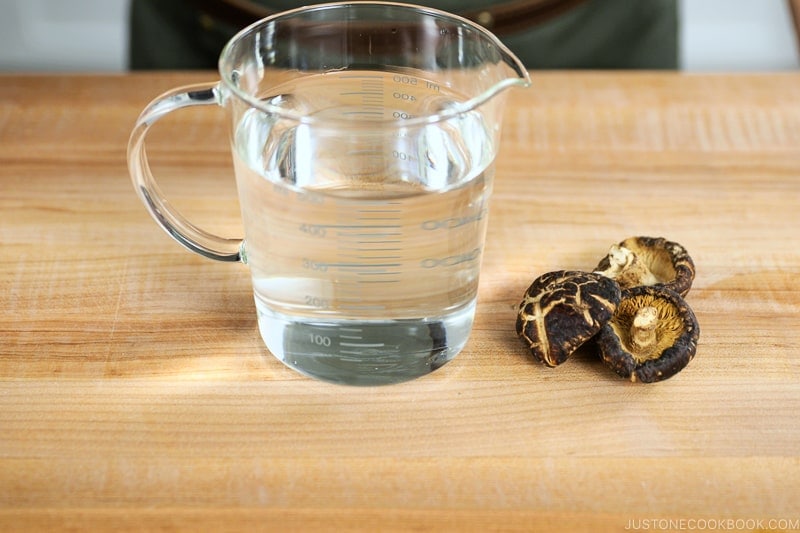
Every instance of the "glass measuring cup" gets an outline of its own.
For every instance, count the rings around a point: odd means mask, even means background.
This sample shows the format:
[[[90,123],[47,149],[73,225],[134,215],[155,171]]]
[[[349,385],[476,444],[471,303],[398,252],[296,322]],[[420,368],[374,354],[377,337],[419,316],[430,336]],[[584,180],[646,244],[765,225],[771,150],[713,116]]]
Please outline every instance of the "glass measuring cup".
[[[269,17],[241,31],[225,47],[218,62],[221,81],[200,86],[177,88],[155,99],[141,114],[129,140],[128,164],[137,193],[157,223],[183,246],[211,259],[245,262],[251,271],[260,332],[269,350],[288,366],[315,378],[344,384],[371,385],[399,382],[427,374],[451,360],[465,345],[472,326],[502,114],[504,89],[531,83],[522,63],[490,32],[464,19],[438,10],[396,3],[350,2],[304,7]],[[246,238],[224,239],[196,227],[165,201],[150,170],[144,147],[148,130],[160,117],[181,107],[220,104],[230,120],[233,158]]]

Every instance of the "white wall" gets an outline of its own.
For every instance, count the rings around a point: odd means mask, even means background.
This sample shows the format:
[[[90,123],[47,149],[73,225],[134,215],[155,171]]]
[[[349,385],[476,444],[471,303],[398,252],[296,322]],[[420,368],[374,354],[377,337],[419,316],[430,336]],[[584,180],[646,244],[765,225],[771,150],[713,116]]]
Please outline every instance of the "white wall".
[[[128,0],[0,0],[0,70],[67,71],[71,70],[118,71],[125,68],[126,44],[125,20],[127,15]]]
[[[684,69],[694,71],[782,70],[799,68],[798,46],[787,0],[680,0],[681,12],[681,64]]]
[[[0,0],[0,70],[11,71],[25,70],[78,71],[118,71],[125,69],[127,40],[125,23],[129,0]],[[680,0],[682,25],[681,38],[681,57],[683,68],[690,71],[777,70],[795,69],[799,67],[798,48],[788,10],[787,0]]]

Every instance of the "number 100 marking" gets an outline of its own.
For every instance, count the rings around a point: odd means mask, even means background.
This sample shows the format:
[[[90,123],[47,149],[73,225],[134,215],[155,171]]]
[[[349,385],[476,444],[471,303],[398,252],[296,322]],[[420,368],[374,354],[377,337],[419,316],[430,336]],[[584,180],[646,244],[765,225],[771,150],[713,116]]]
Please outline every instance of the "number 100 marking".
[[[318,334],[310,333],[310,341],[315,345],[325,347],[330,347],[332,343],[331,338],[328,336]]]

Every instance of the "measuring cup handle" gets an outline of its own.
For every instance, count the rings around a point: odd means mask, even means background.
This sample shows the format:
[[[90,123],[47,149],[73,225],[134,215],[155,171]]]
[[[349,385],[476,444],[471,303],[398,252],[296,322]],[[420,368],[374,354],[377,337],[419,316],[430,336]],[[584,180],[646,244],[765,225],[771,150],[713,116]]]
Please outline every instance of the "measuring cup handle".
[[[222,99],[218,83],[208,83],[173,89],[156,98],[142,111],[130,136],[128,147],[128,166],[132,181],[141,200],[157,223],[174,239],[189,250],[215,260],[237,262],[242,260],[242,239],[223,238],[200,229],[185,218],[167,202],[153,177],[145,150],[145,139],[149,130],[157,121],[173,111],[190,106],[211,105],[222,105]]]

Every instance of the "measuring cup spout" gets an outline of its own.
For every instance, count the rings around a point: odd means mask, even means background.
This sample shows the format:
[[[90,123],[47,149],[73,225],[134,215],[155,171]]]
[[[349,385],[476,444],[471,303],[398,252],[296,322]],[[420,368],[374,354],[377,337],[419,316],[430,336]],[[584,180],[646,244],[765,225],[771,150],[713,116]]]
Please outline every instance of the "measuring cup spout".
[[[505,80],[505,83],[499,83],[500,87],[497,88],[498,91],[511,86],[529,87],[531,83],[530,75],[522,62],[516,56],[503,46],[503,50],[501,50],[503,61],[503,63],[512,71]]]
[[[500,93],[506,89],[514,86],[523,87],[529,87],[531,83],[529,74],[518,58],[509,52],[504,57],[503,68],[506,72],[506,76],[497,82],[484,93],[475,104],[478,105]],[[510,73],[507,72],[510,68]]]
[[[474,90],[470,99],[463,106],[470,109],[480,106],[510,87],[529,87],[531,83],[530,75],[521,60],[514,54],[492,33],[485,31],[482,36],[482,41],[479,47],[482,51],[483,63],[481,71],[473,83]]]

